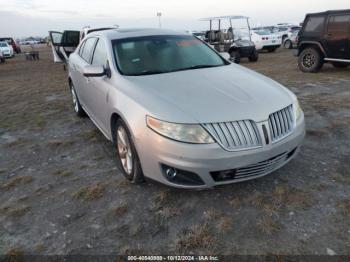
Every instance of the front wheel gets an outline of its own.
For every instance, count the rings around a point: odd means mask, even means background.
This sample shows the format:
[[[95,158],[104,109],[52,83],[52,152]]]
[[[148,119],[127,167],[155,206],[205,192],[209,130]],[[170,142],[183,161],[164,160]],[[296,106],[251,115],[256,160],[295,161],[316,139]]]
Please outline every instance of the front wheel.
[[[302,72],[316,73],[317,72],[321,69],[324,63],[324,61],[323,57],[320,52],[316,49],[311,47],[312,48],[307,48],[301,52],[300,56],[299,54],[298,65],[299,67]]]
[[[235,50],[230,52],[230,58],[231,56],[230,60],[237,64],[241,63],[240,62],[240,58],[241,60],[240,54],[238,50]]]
[[[114,138],[117,151],[117,156],[118,164],[124,175],[127,179],[133,183],[137,184],[143,182],[144,178],[140,162],[133,142],[129,131],[126,125],[122,119],[118,119],[115,124],[115,133]]]

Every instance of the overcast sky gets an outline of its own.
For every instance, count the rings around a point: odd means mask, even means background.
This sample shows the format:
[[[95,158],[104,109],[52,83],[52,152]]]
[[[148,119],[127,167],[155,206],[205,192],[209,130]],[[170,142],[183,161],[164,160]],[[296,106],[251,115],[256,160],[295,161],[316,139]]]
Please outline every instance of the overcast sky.
[[[92,27],[113,25],[117,24],[123,27],[158,27],[156,12],[162,12],[162,24],[164,28],[197,30],[206,28],[206,23],[197,19],[208,16],[231,15],[245,15],[251,18],[250,22],[254,26],[275,24],[281,22],[289,22],[298,23],[302,21],[306,13],[323,11],[333,9],[350,9],[350,0],[218,0],[103,0],[0,0],[0,36],[24,37],[29,36],[46,36],[48,30],[80,29],[88,24]]]

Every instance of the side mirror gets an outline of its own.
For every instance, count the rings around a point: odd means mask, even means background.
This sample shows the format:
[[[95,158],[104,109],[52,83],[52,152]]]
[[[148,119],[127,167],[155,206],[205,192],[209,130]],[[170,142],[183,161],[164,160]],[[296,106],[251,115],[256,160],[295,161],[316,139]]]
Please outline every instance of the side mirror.
[[[105,68],[101,65],[88,65],[83,68],[83,75],[86,77],[100,77],[106,75],[106,73]]]

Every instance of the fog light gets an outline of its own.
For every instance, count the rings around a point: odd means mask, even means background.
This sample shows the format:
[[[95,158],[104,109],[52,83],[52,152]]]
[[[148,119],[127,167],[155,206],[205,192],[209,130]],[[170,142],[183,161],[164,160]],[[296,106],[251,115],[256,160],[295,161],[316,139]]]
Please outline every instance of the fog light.
[[[177,176],[177,172],[176,169],[170,167],[166,169],[165,172],[168,178],[168,179],[172,180],[173,179]]]
[[[192,172],[179,169],[162,164],[161,163],[161,168],[164,176],[167,180],[173,183],[180,185],[204,185],[204,183],[200,177],[196,174]]]

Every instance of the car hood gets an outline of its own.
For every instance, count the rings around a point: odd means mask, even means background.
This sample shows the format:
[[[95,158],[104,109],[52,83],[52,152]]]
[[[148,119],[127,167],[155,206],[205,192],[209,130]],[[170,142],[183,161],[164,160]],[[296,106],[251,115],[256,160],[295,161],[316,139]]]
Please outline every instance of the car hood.
[[[293,103],[296,98],[291,92],[276,82],[262,75],[238,65],[231,64],[226,66],[212,68],[189,70],[170,73],[144,76],[131,77],[127,77],[130,82],[138,88],[139,99],[143,99],[142,104],[146,105],[150,112],[153,116],[163,120],[178,122],[188,122],[189,116],[196,122],[200,123],[221,122],[249,119],[258,122],[267,120],[270,114],[288,106]],[[173,115],[168,107],[174,107]],[[179,113],[182,112],[183,119]],[[166,107],[162,111],[162,107]]]

